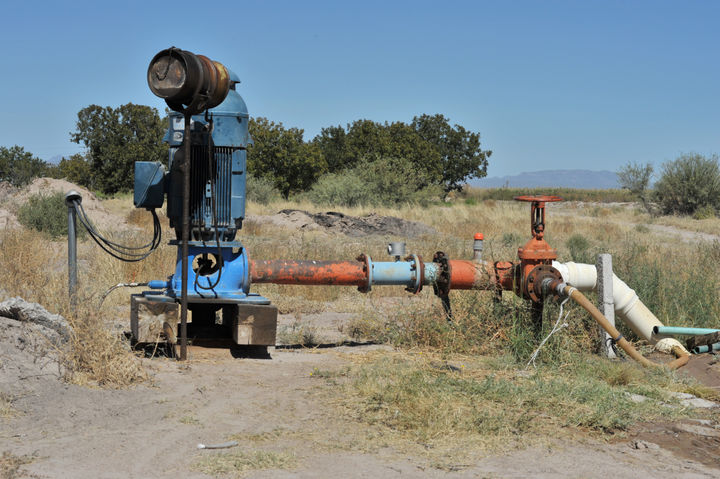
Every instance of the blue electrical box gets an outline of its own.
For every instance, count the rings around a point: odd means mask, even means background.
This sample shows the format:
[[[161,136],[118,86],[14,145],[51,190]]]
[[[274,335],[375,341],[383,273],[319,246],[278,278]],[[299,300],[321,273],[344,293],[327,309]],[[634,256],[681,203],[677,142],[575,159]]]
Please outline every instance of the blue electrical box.
[[[138,161],[134,165],[134,205],[138,208],[158,208],[163,207],[165,191],[165,177],[166,169],[160,162]]]

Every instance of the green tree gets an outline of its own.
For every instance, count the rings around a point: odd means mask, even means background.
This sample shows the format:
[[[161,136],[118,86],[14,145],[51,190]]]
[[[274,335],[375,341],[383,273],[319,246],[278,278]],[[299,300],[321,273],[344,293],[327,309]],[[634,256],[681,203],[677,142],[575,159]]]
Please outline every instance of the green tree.
[[[285,128],[282,123],[276,123],[265,118],[259,117],[250,119],[249,130],[254,142],[248,147],[247,171],[258,178],[263,177],[271,179],[285,198],[291,193],[307,190],[317,179],[321,175],[327,171],[327,165],[320,149],[316,144],[303,142],[303,129],[293,128]]]
[[[325,157],[330,172],[337,172],[347,168],[352,168],[368,158],[401,158],[408,161],[426,182],[417,186],[440,185],[447,191],[460,190],[467,179],[486,176],[487,160],[492,153],[481,149],[479,133],[470,132],[459,125],[451,126],[444,116],[438,114],[415,116],[411,124],[400,122],[380,123],[365,119],[356,121],[344,128],[337,126],[325,128],[313,139],[313,143],[317,144]]]
[[[49,164],[42,160],[32,155],[32,153],[25,151],[23,147],[16,145],[9,148],[0,147],[0,181],[6,181],[15,186],[23,186],[31,182],[34,178],[44,176],[49,169]]]
[[[96,187],[105,193],[111,194],[119,191],[130,190],[133,186],[134,161],[156,161],[167,162],[167,146],[161,140],[166,128],[156,109],[146,106],[129,103],[116,108],[91,105],[79,111],[75,132],[70,134],[72,141],[86,147],[92,173],[92,181]]]
[[[720,207],[720,168],[717,155],[713,155],[709,158],[699,154],[693,153],[682,155],[673,161],[663,164],[662,172],[659,180],[655,185],[655,196],[664,213],[671,214],[675,213],[691,215],[702,209],[712,208],[716,212]]]
[[[328,165],[328,171],[337,172],[354,167],[373,158],[391,158],[407,160],[419,174],[415,177],[423,178],[420,188],[429,184],[440,184],[442,171],[440,153],[420,136],[411,126],[401,122],[381,123],[363,119],[349,124],[346,130],[338,125],[322,129],[320,134],[313,139],[313,143],[319,147]]]
[[[322,153],[327,166],[328,172],[335,173],[353,165],[348,164],[351,162],[346,131],[342,126],[331,126],[322,129],[319,135],[314,138],[312,142],[316,144]]]
[[[651,192],[650,188],[650,184],[654,171],[653,167],[649,162],[643,165],[633,162],[624,166],[617,172],[618,182],[621,188],[627,189],[637,197],[638,197],[647,211],[652,214],[655,212],[650,201]]]
[[[469,131],[459,125],[450,126],[449,120],[440,114],[430,115],[425,114],[414,117],[411,126],[423,139],[432,145],[441,155],[442,184],[446,191],[457,190],[462,190],[463,185],[468,179],[486,177],[488,160],[493,151],[481,149],[480,134]]]
[[[93,188],[93,176],[92,167],[90,162],[84,154],[75,154],[67,158],[62,158],[62,159],[57,166],[59,177],[64,178],[71,182],[85,187],[91,189]]]

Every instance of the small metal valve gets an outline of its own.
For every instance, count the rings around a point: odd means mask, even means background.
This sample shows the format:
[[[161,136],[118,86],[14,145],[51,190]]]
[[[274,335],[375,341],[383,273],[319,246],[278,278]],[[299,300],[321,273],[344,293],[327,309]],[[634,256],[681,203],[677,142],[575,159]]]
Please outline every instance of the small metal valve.
[[[388,244],[387,251],[390,256],[394,256],[396,261],[400,261],[400,259],[406,255],[406,244],[403,242],[392,242]]]

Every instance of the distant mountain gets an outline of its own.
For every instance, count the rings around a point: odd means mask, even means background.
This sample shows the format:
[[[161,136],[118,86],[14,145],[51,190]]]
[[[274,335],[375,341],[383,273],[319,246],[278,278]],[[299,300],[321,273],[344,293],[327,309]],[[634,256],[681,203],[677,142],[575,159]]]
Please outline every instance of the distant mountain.
[[[51,157],[46,161],[49,163],[53,164],[57,164],[65,157],[71,155],[56,155]]]
[[[469,186],[484,188],[514,187],[521,188],[550,187],[558,187],[584,189],[602,189],[619,188],[616,172],[583,170],[576,170],[547,170],[532,172],[523,172],[517,175],[474,179],[468,182]]]

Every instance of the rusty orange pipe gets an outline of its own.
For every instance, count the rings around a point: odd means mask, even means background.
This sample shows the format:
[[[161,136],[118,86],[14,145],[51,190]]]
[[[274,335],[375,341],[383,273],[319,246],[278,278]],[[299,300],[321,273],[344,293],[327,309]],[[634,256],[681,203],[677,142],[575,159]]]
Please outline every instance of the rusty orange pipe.
[[[351,286],[361,286],[367,284],[367,276],[362,263],[355,261],[321,261],[307,260],[303,261],[293,260],[250,260],[250,267],[251,283],[267,283],[301,285],[328,285]]]
[[[331,285],[364,287],[368,285],[368,276],[365,262],[356,261],[272,260],[250,260],[251,283],[268,283],[298,285]],[[511,262],[481,263],[463,260],[450,260],[450,289],[469,290],[514,290],[516,264]],[[424,263],[423,273],[422,284],[433,284],[438,278],[436,263]]]
[[[510,262],[480,263],[464,260],[450,260],[450,289],[454,289],[467,290],[471,289],[486,290],[496,289],[505,290],[513,290],[514,286],[514,268],[515,264]]]

